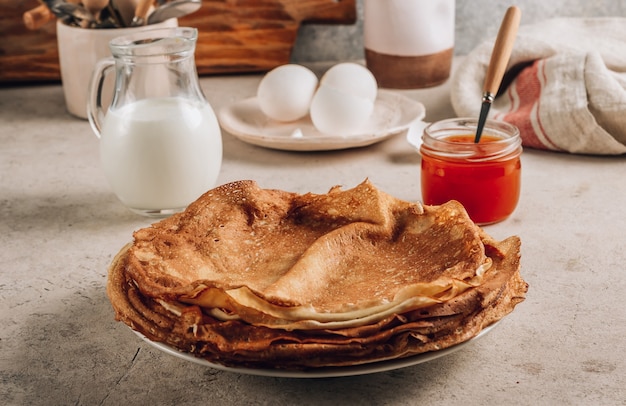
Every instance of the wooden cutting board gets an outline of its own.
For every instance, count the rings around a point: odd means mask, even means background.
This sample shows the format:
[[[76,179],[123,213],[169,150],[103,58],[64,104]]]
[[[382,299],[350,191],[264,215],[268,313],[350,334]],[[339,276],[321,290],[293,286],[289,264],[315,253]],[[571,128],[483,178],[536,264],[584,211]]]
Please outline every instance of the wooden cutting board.
[[[196,62],[199,75],[227,73],[262,72],[288,62],[297,36],[301,23],[352,24],[356,22],[356,0],[204,0],[200,10],[179,20],[179,25],[195,27],[200,31],[196,51]],[[40,4],[35,0],[0,0],[0,84],[39,81],[60,81],[55,23],[51,22],[36,31],[30,31],[23,25],[22,14]]]

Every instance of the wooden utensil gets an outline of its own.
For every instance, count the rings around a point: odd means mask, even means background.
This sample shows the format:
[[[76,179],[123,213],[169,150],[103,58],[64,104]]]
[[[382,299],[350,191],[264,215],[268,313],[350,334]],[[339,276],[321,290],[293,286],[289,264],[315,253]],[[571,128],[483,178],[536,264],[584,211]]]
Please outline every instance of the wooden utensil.
[[[353,24],[357,21],[356,0],[265,0],[261,1],[239,0],[202,0],[202,7],[197,11],[178,20],[180,26],[198,27],[199,35],[196,51],[196,64],[200,75],[236,73],[264,72],[282,64],[288,63],[301,26],[306,23],[327,24]],[[0,0],[0,38],[8,38],[0,43],[0,84],[36,81],[59,81],[60,76],[57,37],[55,30],[56,24],[49,24],[36,31],[27,30],[22,20],[22,14],[32,8],[24,2],[11,0]],[[112,0],[119,7],[126,1]]]
[[[479,143],[484,128],[491,105],[496,95],[509,61],[517,33],[521,18],[521,10],[515,6],[511,6],[507,10],[501,24],[492,53],[484,83],[482,103],[474,142]]]
[[[140,0],[136,7],[135,11],[135,15],[131,23],[131,26],[141,26],[147,24],[147,17],[149,10],[153,3],[153,0]]]
[[[254,2],[247,0],[203,0],[201,8],[192,14],[179,18],[179,25],[198,27],[199,35],[196,51],[196,61],[199,75],[219,73],[264,72],[282,64],[289,63],[292,50],[297,38],[299,29],[304,22],[323,24],[355,24],[357,16],[355,0],[265,0],[261,2]]]
[[[83,5],[93,16],[96,21],[99,20],[100,13],[103,9],[107,7],[109,0],[82,0]]]
[[[32,9],[27,11],[23,14],[23,18],[24,24],[29,30],[36,30],[55,18],[54,14],[49,9],[46,4],[42,4]]]

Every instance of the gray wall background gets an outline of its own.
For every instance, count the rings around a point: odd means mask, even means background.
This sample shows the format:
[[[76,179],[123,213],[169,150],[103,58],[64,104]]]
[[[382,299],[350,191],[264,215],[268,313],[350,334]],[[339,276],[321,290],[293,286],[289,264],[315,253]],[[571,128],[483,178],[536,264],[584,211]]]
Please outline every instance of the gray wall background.
[[[583,17],[626,16],[626,0],[519,0],[515,2],[488,0],[456,0],[455,53],[459,55],[466,54],[483,41],[495,37],[501,20],[507,8],[511,5],[517,5],[522,11],[521,24],[528,24],[555,17]],[[358,20],[356,24],[339,26],[331,25],[302,25],[292,55],[292,61],[297,62],[356,60],[364,58],[362,33],[363,23],[363,0],[357,0]]]

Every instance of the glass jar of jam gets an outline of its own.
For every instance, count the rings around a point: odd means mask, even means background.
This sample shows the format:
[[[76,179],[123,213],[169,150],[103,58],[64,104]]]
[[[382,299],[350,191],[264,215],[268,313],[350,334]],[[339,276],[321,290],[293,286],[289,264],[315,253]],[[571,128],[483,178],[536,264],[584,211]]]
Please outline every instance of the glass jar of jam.
[[[478,119],[466,118],[455,118],[435,122],[427,126],[424,131],[420,151],[422,157],[421,170],[421,186],[423,203],[427,205],[439,205],[451,200],[456,200],[463,204],[472,220],[477,224],[484,225],[498,222],[504,220],[514,211],[519,199],[521,183],[521,167],[520,156],[522,149],[519,131],[513,124],[488,119],[479,143],[474,142]]]

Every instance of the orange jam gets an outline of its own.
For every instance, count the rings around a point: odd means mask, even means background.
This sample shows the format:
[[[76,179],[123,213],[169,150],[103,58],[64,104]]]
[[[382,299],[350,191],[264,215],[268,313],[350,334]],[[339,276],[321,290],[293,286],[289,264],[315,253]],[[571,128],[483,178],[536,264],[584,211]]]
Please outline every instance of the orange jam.
[[[502,122],[488,120],[479,143],[474,143],[474,136],[477,124],[475,119],[450,119],[431,124],[424,130],[423,141],[420,151],[422,156],[421,173],[421,186],[423,202],[427,205],[439,205],[451,200],[456,200],[463,204],[472,220],[481,225],[489,224],[505,220],[514,210],[519,200],[521,183],[521,168],[520,155],[522,150],[519,132],[515,126]]]

